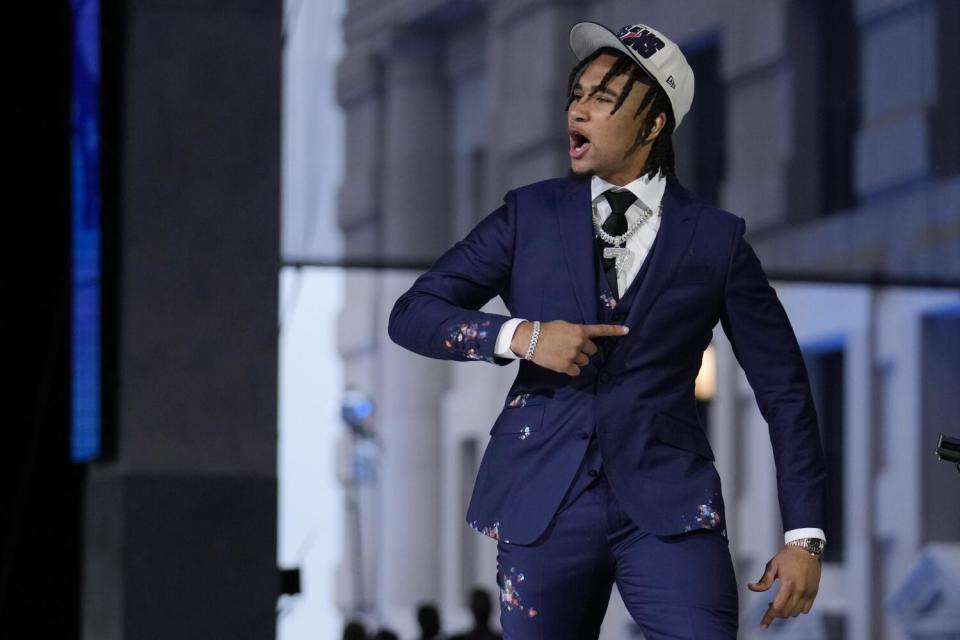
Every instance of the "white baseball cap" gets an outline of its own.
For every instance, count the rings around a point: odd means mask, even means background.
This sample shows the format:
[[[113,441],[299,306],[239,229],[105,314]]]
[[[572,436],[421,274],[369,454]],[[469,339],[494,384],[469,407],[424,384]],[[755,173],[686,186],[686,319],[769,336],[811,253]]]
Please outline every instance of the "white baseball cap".
[[[651,76],[666,93],[672,106],[676,128],[690,108],[694,93],[694,73],[678,45],[654,28],[641,24],[626,25],[616,33],[600,23],[584,21],[576,24],[570,29],[569,42],[572,50],[580,61],[602,47],[611,47],[626,53]]]

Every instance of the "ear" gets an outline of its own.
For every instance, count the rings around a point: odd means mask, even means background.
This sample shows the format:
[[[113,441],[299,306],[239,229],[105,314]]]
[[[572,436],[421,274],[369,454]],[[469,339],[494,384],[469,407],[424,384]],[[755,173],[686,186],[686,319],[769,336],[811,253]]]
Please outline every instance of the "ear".
[[[656,137],[663,129],[666,125],[667,121],[667,115],[661,111],[656,118],[654,128],[651,133],[651,136]]]
[[[667,117],[665,113],[661,112],[656,117],[651,130],[644,140],[644,144],[653,142],[663,129],[665,126],[667,121]]]

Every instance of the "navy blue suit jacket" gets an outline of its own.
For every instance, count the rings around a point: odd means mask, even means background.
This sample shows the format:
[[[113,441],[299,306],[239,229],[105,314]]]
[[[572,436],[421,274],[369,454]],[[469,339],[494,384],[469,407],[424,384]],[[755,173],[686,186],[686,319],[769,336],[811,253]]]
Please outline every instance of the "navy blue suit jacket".
[[[693,385],[715,326],[719,320],[748,379],[768,428],[775,460],[778,495],[783,528],[825,527],[825,465],[807,373],[793,329],[750,244],[744,239],[745,220],[704,201],[669,179],[663,199],[658,244],[625,321],[630,330],[605,359],[598,352],[576,377],[554,372],[523,359],[502,409],[491,430],[466,517],[471,526],[511,543],[531,543],[545,530],[579,466],[588,443],[583,434],[596,431],[606,475],[625,511],[642,529],[661,535],[726,525],[720,479],[713,463],[714,455],[696,410]],[[556,177],[508,191],[503,203],[441,257],[396,301],[389,318],[388,333],[394,343],[431,358],[487,361],[501,366],[513,361],[493,355],[497,332],[509,316],[478,311],[492,297],[500,295],[513,316],[544,321],[561,319],[574,323],[597,323],[599,312],[589,183]]]

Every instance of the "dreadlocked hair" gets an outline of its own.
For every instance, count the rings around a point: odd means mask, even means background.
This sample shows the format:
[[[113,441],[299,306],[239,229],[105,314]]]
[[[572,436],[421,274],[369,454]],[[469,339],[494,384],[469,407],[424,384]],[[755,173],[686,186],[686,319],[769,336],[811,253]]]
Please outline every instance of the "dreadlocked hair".
[[[651,179],[659,170],[668,178],[675,179],[674,156],[672,134],[675,127],[675,120],[669,99],[664,90],[646,74],[644,70],[626,54],[619,50],[611,47],[602,47],[582,60],[571,70],[568,81],[566,111],[575,99],[573,92],[587,65],[600,55],[605,54],[615,56],[616,60],[603,77],[597,89],[590,91],[590,95],[606,88],[608,81],[617,76],[623,74],[629,76],[610,114],[616,113],[628,96],[635,83],[640,83],[649,87],[633,117],[637,118],[649,104],[653,105],[642,122],[635,140],[627,153],[631,153],[645,141],[654,127],[657,115],[663,112],[666,116],[666,123],[655,139],[642,173]]]

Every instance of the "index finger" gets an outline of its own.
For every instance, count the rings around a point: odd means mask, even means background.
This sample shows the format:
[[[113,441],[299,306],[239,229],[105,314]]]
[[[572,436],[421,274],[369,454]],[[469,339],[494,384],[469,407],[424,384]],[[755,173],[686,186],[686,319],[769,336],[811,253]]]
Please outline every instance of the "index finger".
[[[772,623],[776,616],[774,612],[774,604],[775,603],[771,602],[768,607],[761,621],[760,626],[765,629]]]
[[[629,327],[625,325],[601,324],[586,324],[581,326],[583,326],[585,333],[588,337],[619,336],[625,335],[629,331]]]
[[[773,600],[770,604],[761,622],[761,626],[765,628],[777,617],[782,617],[785,601],[790,594],[790,589],[781,583],[780,587]]]

